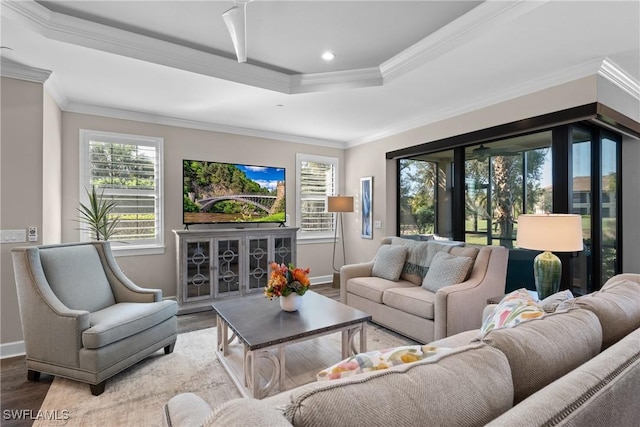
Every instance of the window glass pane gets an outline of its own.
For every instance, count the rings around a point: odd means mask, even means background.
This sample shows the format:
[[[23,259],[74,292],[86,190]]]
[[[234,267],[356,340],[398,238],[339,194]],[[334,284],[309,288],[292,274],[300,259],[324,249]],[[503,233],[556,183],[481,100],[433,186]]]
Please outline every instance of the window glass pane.
[[[601,238],[602,242],[602,275],[600,284],[604,284],[606,281],[617,273],[617,194],[618,176],[617,153],[617,143],[611,139],[602,138],[602,188],[601,196],[602,234]]]
[[[316,235],[324,233],[331,235],[334,230],[334,215],[327,212],[326,204],[328,196],[336,195],[337,183],[337,158],[332,158],[299,154],[298,159],[299,201],[298,210],[298,223],[301,233],[309,235]]]
[[[112,238],[114,247],[120,246],[130,248],[141,245],[163,245],[160,221],[160,193],[161,139],[88,131],[82,131],[84,164],[81,179],[83,186],[80,197],[82,201],[86,201],[86,190],[90,190],[93,185],[104,198],[117,202],[111,217],[120,219]]]
[[[521,136],[469,147],[465,151],[465,239],[468,243],[490,245],[500,245],[510,248],[514,246],[517,230],[517,217],[523,213],[533,213],[550,212],[553,194],[552,179],[551,132],[547,131],[534,134]]]
[[[400,185],[400,235],[405,236],[423,234],[433,234],[435,230],[436,182],[437,164],[434,162],[410,159],[402,159],[399,163]]]
[[[592,258],[591,219],[592,207],[591,162],[591,150],[592,144],[590,132],[575,126],[572,131],[572,156],[573,174],[571,186],[571,213],[581,215],[584,244],[583,250],[572,260],[573,292],[577,294],[587,294],[592,288],[591,268]]]
[[[398,173],[400,185],[400,212],[399,227],[401,236],[413,236],[417,238],[425,239],[434,234],[440,237],[452,238],[453,234],[452,225],[452,205],[451,188],[453,168],[453,150],[440,152],[400,160]]]

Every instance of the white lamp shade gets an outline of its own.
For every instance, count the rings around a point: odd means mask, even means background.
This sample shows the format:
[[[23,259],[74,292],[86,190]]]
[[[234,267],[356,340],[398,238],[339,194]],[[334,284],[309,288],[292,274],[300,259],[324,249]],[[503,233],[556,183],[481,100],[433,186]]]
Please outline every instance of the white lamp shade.
[[[327,199],[327,212],[354,212],[354,198],[351,196],[329,196]]]
[[[581,216],[572,214],[525,214],[518,217],[517,239],[516,243],[519,248],[544,251],[557,252],[574,252],[583,250],[583,242]]]

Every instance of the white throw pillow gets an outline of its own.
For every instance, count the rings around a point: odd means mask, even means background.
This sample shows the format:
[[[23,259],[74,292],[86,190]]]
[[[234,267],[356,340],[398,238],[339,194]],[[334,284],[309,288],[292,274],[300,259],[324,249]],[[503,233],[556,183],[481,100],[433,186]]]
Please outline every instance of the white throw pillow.
[[[408,251],[407,247],[400,245],[381,245],[378,250],[374,262],[372,273],[373,276],[382,278],[393,281],[398,281],[406,259]]]
[[[472,258],[463,256],[454,256],[444,252],[438,252],[434,257],[422,283],[422,287],[432,292],[434,292],[443,287],[463,282],[466,278],[473,265],[474,261]]]

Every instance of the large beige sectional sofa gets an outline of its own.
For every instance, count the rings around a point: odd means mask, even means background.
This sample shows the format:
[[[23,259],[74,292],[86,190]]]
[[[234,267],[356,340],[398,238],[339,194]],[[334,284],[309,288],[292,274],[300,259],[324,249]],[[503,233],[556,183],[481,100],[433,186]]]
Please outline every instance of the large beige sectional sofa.
[[[215,411],[194,393],[176,395],[165,407],[165,423],[174,426],[281,426],[400,426],[419,425],[442,426],[540,426],[561,425],[587,427],[592,426],[637,426],[639,417],[638,400],[640,393],[640,274],[621,274],[609,280],[600,291],[572,300],[566,309],[518,324],[509,328],[494,329],[480,335],[478,331],[468,331],[431,343],[437,346],[455,348],[452,352],[417,362],[331,381],[308,384],[263,400],[239,399],[220,403]]]
[[[400,245],[408,247],[408,255],[399,279],[395,281],[379,277],[374,274],[375,259],[370,262],[343,266],[340,272],[340,298],[341,302],[372,315],[373,321],[422,343],[426,343],[468,330],[477,329],[481,326],[482,312],[488,299],[503,294],[505,290],[506,274],[509,251],[505,248],[498,246],[487,246],[481,247],[465,246],[463,242],[431,240],[427,241],[416,241],[394,237],[386,237],[381,240],[381,247],[388,245]],[[436,252],[443,252],[458,257],[469,257],[473,259],[473,264],[467,276],[462,281],[442,287],[435,292],[426,289],[422,284],[425,273],[416,272],[413,263],[419,263],[427,271]]]

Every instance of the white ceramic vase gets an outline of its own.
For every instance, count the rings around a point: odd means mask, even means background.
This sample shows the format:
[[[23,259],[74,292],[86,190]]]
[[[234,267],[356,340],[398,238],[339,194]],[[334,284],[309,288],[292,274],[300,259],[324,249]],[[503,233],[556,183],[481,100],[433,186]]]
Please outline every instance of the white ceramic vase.
[[[279,300],[281,308],[284,311],[290,312],[297,311],[299,308],[301,300],[301,296],[296,293],[292,293],[285,297],[280,297]]]

